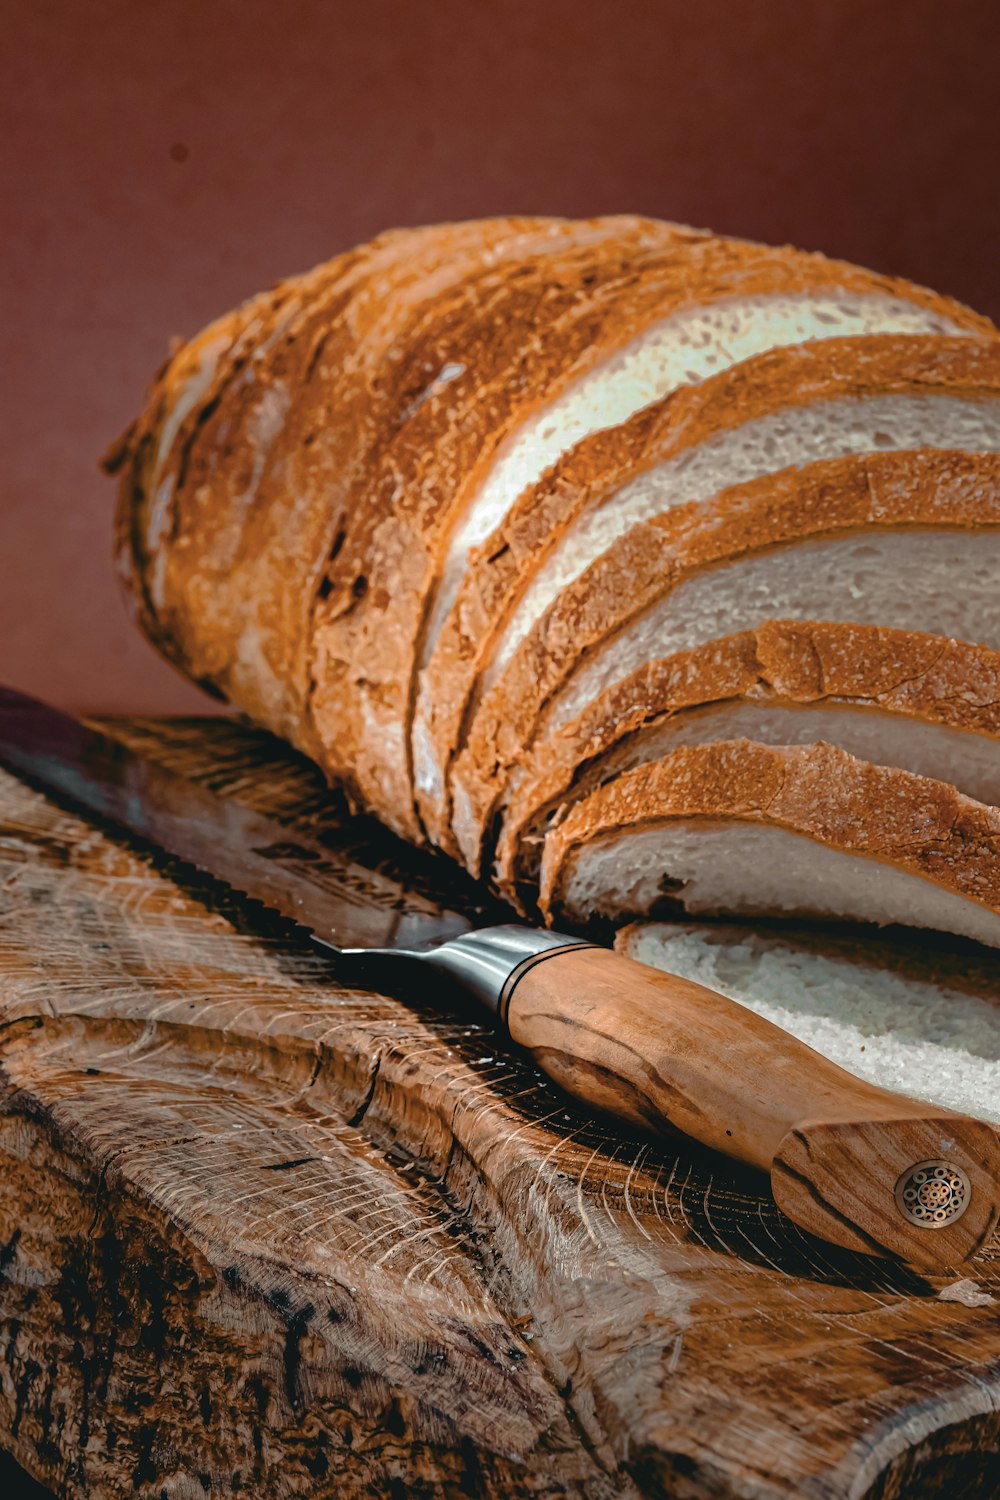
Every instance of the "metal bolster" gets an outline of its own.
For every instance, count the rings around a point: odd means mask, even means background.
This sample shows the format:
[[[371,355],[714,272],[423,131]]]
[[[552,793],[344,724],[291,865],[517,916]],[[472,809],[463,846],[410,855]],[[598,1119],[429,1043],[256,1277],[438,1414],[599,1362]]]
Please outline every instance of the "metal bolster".
[[[596,946],[560,933],[511,924],[464,934],[420,955],[421,964],[457,985],[505,1024],[507,1006],[516,981],[537,961],[557,949]]]

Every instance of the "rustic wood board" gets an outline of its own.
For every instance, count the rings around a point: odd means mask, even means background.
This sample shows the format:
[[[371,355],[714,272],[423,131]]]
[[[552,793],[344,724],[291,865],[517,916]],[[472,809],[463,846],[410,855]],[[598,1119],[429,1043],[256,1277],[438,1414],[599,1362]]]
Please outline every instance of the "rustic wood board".
[[[910,1495],[991,1496],[1000,1491],[1000,1245],[975,1262],[975,1279],[999,1300],[976,1308],[938,1299],[944,1284],[809,1240],[778,1215],[761,1181],[683,1143],[633,1140],[577,1113],[475,1020],[345,989],[281,928],[165,861],[111,838],[0,772],[0,994],[3,1083],[0,1143],[0,1444],[61,1496],[250,1496],[655,1495],[820,1500]],[[265,810],[336,829],[345,817],[309,767],[258,733],[225,721],[117,722],[114,731]]]

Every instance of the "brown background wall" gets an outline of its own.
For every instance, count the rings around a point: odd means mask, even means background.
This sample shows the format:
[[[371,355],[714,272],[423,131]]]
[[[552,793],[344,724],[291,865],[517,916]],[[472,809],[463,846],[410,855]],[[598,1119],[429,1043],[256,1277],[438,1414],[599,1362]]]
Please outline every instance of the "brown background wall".
[[[108,562],[113,487],[96,472],[96,458],[131,418],[172,333],[187,333],[253,291],[390,225],[508,212],[644,212],[766,240],[789,240],[926,282],[1000,316],[997,71],[1000,6],[989,0],[555,0],[154,0],[3,0],[0,11],[9,62],[0,93],[0,164],[4,223],[0,252],[4,392],[0,417],[0,678],[80,709],[181,709],[203,701],[154,658],[127,621]]]

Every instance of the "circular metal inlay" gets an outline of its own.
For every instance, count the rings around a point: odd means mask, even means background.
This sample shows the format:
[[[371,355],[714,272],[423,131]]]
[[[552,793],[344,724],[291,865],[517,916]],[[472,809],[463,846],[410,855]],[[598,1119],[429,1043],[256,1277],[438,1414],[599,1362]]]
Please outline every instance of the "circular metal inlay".
[[[911,1222],[925,1229],[941,1229],[954,1222],[965,1212],[971,1198],[971,1185],[964,1171],[945,1160],[928,1160],[910,1167],[898,1180],[895,1190],[895,1201],[902,1215]]]

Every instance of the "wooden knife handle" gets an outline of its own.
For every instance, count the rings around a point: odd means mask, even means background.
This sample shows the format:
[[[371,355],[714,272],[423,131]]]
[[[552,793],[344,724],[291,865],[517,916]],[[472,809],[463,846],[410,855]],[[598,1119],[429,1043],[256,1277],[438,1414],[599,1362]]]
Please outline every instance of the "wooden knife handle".
[[[498,1011],[514,1041],[531,1053],[542,1071],[582,1102],[654,1131],[670,1125],[703,1143],[768,1172],[776,1202],[788,1217],[813,1234],[853,1250],[894,1256],[927,1268],[957,1265],[981,1247],[997,1220],[1000,1203],[1000,1134],[984,1122],[898,1095],[857,1079],[758,1014],[701,985],[655,970],[600,947],[551,948],[518,964],[504,984]]]

